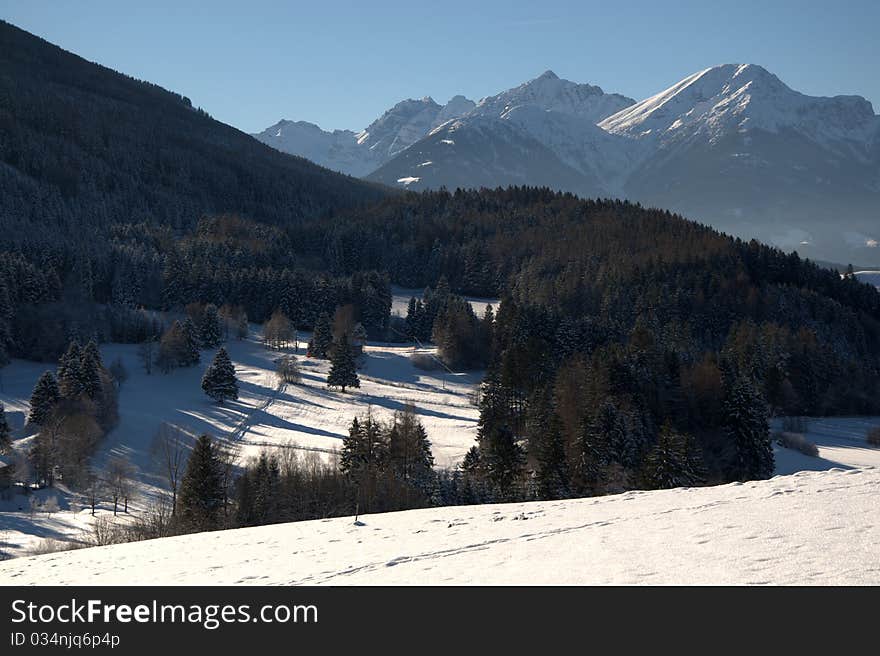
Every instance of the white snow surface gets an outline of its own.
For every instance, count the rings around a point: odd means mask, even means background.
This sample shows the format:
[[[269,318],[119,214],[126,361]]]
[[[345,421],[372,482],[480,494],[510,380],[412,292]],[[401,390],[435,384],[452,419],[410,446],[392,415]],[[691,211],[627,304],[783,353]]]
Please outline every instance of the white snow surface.
[[[199,534],[11,560],[0,564],[0,584],[72,585],[76,584],[117,585],[262,584],[293,585],[492,584],[880,584],[880,523],[877,512],[880,470],[871,468],[800,473],[762,481],[713,487],[630,493],[590,499],[429,509],[361,516],[359,526],[349,517]]]

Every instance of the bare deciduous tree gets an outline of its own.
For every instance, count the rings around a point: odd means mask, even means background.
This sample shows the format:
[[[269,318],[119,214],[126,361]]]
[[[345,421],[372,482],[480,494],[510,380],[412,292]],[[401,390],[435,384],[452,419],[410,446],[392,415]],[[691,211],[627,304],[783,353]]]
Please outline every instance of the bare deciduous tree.
[[[113,507],[114,516],[117,515],[120,499],[124,504],[124,512],[127,512],[128,501],[132,490],[132,484],[131,479],[133,475],[133,468],[128,459],[123,456],[115,456],[110,460],[108,464],[105,478],[108,489],[113,501]]]
[[[152,450],[154,459],[162,475],[166,478],[172,496],[171,509],[171,514],[175,515],[177,503],[177,495],[181,478],[185,470],[187,460],[189,437],[181,428],[162,422],[153,440]]]
[[[92,517],[96,515],[96,506],[101,499],[105,492],[103,482],[101,478],[91,467],[85,474],[86,480],[83,492],[84,499],[90,508]]]
[[[153,337],[139,344],[137,352],[147,374],[151,375],[157,348],[157,343]]]

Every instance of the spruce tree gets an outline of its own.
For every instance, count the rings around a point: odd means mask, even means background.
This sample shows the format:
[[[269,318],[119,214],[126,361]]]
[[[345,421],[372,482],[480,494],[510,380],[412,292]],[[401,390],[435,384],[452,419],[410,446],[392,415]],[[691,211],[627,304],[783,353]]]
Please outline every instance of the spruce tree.
[[[251,469],[246,467],[237,481],[236,495],[237,499],[235,521],[238,526],[251,526],[254,522],[254,506]]]
[[[277,519],[277,514],[276,510],[280,491],[280,467],[277,457],[264,452],[260,455],[251,477],[252,511],[252,519],[257,525],[269,523]]]
[[[481,442],[481,459],[490,483],[494,486],[502,499],[509,500],[516,497],[517,486],[523,475],[523,470],[525,463],[525,454],[522,448],[518,443],[512,430],[506,425],[501,425],[483,435]]]
[[[565,449],[560,422],[555,412],[551,412],[538,443],[537,459],[538,463],[537,476],[538,492],[541,499],[553,499],[564,498],[569,495],[569,480]]]
[[[179,515],[186,528],[201,531],[215,529],[220,525],[220,516],[224,503],[222,464],[217,446],[208,435],[202,435],[197,440],[190,455],[184,475],[181,481],[178,503]]]
[[[182,366],[191,366],[199,363],[200,359],[200,355],[199,351],[201,344],[198,332],[195,325],[189,317],[182,324],[183,337],[184,337],[179,356],[179,364]]]
[[[687,486],[692,486],[701,482],[702,468],[691,437],[677,432],[668,421],[661,430],[657,443],[645,458],[644,469],[645,482],[650,488],[663,489]]]
[[[205,308],[199,327],[199,334],[201,345],[205,348],[216,348],[222,341],[221,321],[216,306],[212,304],[208,304]]]
[[[78,398],[84,392],[83,385],[83,381],[81,369],[82,359],[82,350],[77,340],[72,340],[69,344],[67,351],[60,359],[57,374],[58,385],[61,396],[65,398],[72,399]]]
[[[352,422],[347,436],[343,438],[339,461],[340,471],[346,475],[352,475],[358,467],[360,462],[359,458],[360,450],[361,431],[359,419],[355,417]]]
[[[732,461],[728,467],[728,477],[733,480],[765,479],[771,476],[775,468],[775,461],[770,436],[767,405],[756,384],[749,377],[739,376],[728,389],[724,405],[724,428],[734,450]]]
[[[0,402],[0,454],[4,455],[11,452],[12,448],[11,430],[6,417],[4,405]]]
[[[388,452],[387,445],[379,425],[369,414],[364,420],[354,419],[350,427],[348,436],[344,438],[340,458],[340,469],[353,485],[356,510],[363,511],[374,511],[374,502],[380,474],[386,465]]]
[[[334,345],[331,357],[331,366],[327,383],[331,387],[339,387],[344,394],[346,387],[360,387],[360,382],[357,374],[355,357],[349,344],[347,334],[343,333],[340,337],[339,341]]]
[[[581,485],[588,491],[597,492],[601,480],[611,460],[611,447],[608,436],[603,427],[603,422],[596,418],[585,420],[577,443],[579,459],[576,465],[577,476]]]
[[[466,453],[463,459],[461,467],[464,473],[470,476],[475,476],[479,474],[481,463],[481,456],[479,447],[477,445],[473,445]]]
[[[54,376],[50,371],[45,371],[38,380],[35,386],[30,399],[30,410],[28,418],[28,422],[36,425],[40,425],[44,424],[56,406],[60,399],[60,394],[59,387]]]
[[[422,501],[427,501],[433,491],[435,479],[433,468],[434,461],[431,449],[431,444],[423,425],[418,419],[413,406],[409,405],[401,412],[395,413],[394,421],[388,432],[388,464],[394,476],[406,486],[408,492],[410,488],[415,491],[422,497]],[[408,506],[411,500],[407,497],[404,504]]]
[[[234,367],[225,349],[221,347],[203,376],[201,384],[202,388],[208,396],[222,404],[225,400],[238,398],[238,386]]]
[[[101,392],[101,378],[100,374],[103,366],[97,345],[94,340],[90,340],[86,347],[82,349],[79,367],[79,371],[80,385],[83,393],[93,400],[97,399]]]
[[[322,312],[319,316],[314,326],[313,335],[309,343],[309,355],[312,357],[325,359],[329,356],[332,349],[333,342],[331,321],[329,316],[326,312]]]

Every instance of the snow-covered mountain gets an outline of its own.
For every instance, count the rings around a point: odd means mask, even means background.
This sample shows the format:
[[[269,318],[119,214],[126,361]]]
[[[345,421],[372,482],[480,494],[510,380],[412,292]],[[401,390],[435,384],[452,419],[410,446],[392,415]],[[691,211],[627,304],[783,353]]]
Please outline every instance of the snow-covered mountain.
[[[411,148],[412,152],[401,153],[370,175],[370,179],[392,185],[402,180],[411,188],[475,186],[495,186],[511,184],[540,185],[590,196],[613,195],[622,188],[619,172],[630,165],[629,145],[597,128],[597,122],[636,101],[617,94],[606,94],[600,87],[563,80],[549,70],[540,76],[514,88],[483,99],[469,112],[456,121],[441,126]],[[430,173],[412,169],[427,161],[432,162]],[[454,141],[457,147],[451,150],[449,141]]]
[[[728,134],[761,130],[772,133],[791,130],[830,148],[850,147],[853,155],[867,159],[870,139],[879,124],[870,103],[860,96],[811,97],[792,90],[762,66],[743,64],[728,64],[709,68],[691,75],[664,91],[615,113],[601,121],[598,125],[609,132],[640,140],[648,140],[665,147],[685,144],[693,139],[716,144]]]
[[[363,130],[356,133],[350,130],[326,131],[311,123],[283,120],[254,136],[259,140],[281,151],[305,157],[323,166],[359,177],[364,177],[388,160],[428,134],[431,130],[445,122],[458,118],[474,108],[476,103],[458,94],[445,105],[438,105],[430,96],[419,100],[409,99],[399,102]]]
[[[257,137],[281,149],[311,158],[322,164],[392,186],[412,189],[493,186],[512,184],[543,185],[584,195],[624,197],[675,211],[745,238],[757,238],[815,259],[880,265],[880,121],[869,101],[857,96],[813,97],[794,91],[769,71],[757,65],[727,64],[705,69],[640,102],[596,87],[564,80],[549,71],[521,85],[475,103],[458,96],[442,107],[428,99],[400,102],[361,133],[321,132],[321,150],[315,147],[314,129],[286,140],[270,135],[285,132],[274,126]]]
[[[448,122],[435,129],[426,137],[393,158],[368,177],[370,179],[415,190],[445,186],[450,189],[472,187],[491,187],[513,185],[535,185],[573,191],[585,196],[601,195],[604,188],[597,178],[566,163],[551,149],[512,122],[495,118],[469,115],[465,118]]]
[[[626,176],[624,196],[678,211],[744,237],[755,237],[812,257],[841,261],[880,262],[877,241],[880,236],[880,155],[873,143],[880,121],[869,102],[858,96],[813,97],[798,93],[760,66],[729,64],[702,70],[656,95],[620,111],[600,122],[599,127],[634,144],[633,167]]]
[[[358,147],[357,134],[349,130],[335,130],[331,132],[323,130],[317,125],[304,121],[282,120],[255,136],[261,141],[281,151],[302,156],[322,166],[347,173],[359,177],[365,176],[375,168],[376,163],[365,156],[364,150]]]

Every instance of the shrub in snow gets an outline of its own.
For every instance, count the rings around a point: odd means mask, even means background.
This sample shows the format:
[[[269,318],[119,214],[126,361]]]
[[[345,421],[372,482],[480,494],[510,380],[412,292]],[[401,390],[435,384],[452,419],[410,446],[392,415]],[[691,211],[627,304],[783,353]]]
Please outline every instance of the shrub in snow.
[[[818,457],[819,453],[816,445],[810,441],[801,433],[782,431],[776,435],[776,441],[782,446],[786,448],[796,450],[808,456],[814,457]]]
[[[423,353],[415,353],[409,357],[410,361],[417,369],[425,371],[432,371],[440,369],[441,365],[436,358],[429,354]]]
[[[288,383],[296,383],[300,382],[300,369],[297,359],[291,355],[280,357],[276,362],[276,376],[279,382]]]
[[[880,427],[869,430],[867,437],[867,443],[872,446],[880,447]]]

